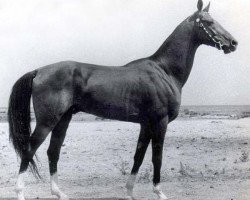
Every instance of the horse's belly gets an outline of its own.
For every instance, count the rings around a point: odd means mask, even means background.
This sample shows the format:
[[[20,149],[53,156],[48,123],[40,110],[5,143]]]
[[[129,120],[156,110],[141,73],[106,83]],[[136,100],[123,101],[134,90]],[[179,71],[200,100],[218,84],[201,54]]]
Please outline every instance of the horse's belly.
[[[82,97],[80,102],[78,102],[80,105],[81,111],[96,115],[97,116],[110,119],[114,119],[124,121],[138,122],[139,120],[139,109],[135,102],[133,101],[126,101],[125,99],[116,97],[101,93],[97,94],[89,93],[85,93]]]
[[[100,117],[110,119],[112,119],[124,121],[138,122],[139,120],[139,111],[138,111],[134,109],[133,110],[129,109],[127,110],[126,108],[117,106],[115,105],[108,105],[98,104],[94,104],[88,107],[85,107],[84,111],[88,113],[93,114]]]

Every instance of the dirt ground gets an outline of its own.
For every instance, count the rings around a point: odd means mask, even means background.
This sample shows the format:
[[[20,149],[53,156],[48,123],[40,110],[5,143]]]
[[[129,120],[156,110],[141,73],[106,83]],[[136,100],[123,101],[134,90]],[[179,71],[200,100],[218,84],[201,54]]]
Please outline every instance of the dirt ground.
[[[250,200],[250,163],[249,159],[250,145],[250,118],[236,120],[216,119],[196,119],[176,120],[169,125],[164,147],[164,152],[162,170],[162,188],[166,195],[172,199],[179,200]],[[115,121],[107,122],[100,121],[98,122],[71,122],[66,139],[62,149],[59,164],[59,176],[60,186],[70,198],[91,198],[95,199],[102,198],[125,198],[125,184],[132,166],[140,125]],[[8,140],[8,123],[0,123],[0,197],[4,199],[15,197],[14,189],[19,163],[16,155]],[[46,152],[49,142],[49,136],[38,151],[40,173],[44,180],[36,180],[31,173],[27,173],[25,195],[30,198],[52,198],[49,186],[49,172]],[[136,200],[153,200],[158,198],[152,193],[152,182],[151,146],[148,150],[138,176],[134,191]]]

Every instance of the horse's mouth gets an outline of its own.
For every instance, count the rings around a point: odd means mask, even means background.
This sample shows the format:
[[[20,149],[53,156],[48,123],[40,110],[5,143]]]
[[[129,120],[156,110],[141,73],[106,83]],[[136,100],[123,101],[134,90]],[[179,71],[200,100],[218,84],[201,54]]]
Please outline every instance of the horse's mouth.
[[[225,54],[228,54],[235,51],[237,47],[237,43],[238,44],[235,40],[232,40],[232,42],[226,42],[215,36],[216,37],[212,37],[213,42],[215,43],[215,47],[219,50],[223,50]]]
[[[226,55],[227,54],[228,54],[235,51],[236,50],[236,46],[228,46],[224,45],[223,44],[222,49]]]
[[[225,54],[228,54],[235,51],[236,50],[236,46],[231,45],[229,46],[225,44],[223,44],[223,43],[219,41],[219,42],[216,43],[216,48],[219,50],[223,50]]]

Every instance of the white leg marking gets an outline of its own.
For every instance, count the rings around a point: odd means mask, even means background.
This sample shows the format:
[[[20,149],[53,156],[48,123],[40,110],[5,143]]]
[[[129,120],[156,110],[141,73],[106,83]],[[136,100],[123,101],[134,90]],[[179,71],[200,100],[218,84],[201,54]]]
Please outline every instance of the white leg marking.
[[[51,178],[51,193],[52,195],[56,195],[57,196],[59,200],[69,200],[69,199],[66,194],[65,194],[59,189],[58,184],[58,177],[57,173],[56,173],[52,175]]]
[[[18,179],[17,179],[15,191],[17,195],[17,199],[20,200],[25,200],[24,194],[24,190],[23,192],[25,186],[24,181],[24,173],[22,173],[18,175]]]
[[[167,200],[168,199],[162,191],[160,185],[161,184],[156,184],[158,185],[153,186],[153,192],[157,195],[160,200]]]
[[[136,178],[136,175],[131,174],[129,177],[129,178],[126,184],[127,192],[127,196],[126,198],[130,200],[134,199],[133,198],[133,190]]]

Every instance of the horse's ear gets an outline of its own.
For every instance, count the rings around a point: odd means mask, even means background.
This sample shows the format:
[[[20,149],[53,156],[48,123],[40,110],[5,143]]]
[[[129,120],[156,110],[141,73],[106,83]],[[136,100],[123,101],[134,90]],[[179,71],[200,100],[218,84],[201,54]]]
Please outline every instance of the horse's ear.
[[[199,12],[200,11],[201,11],[203,7],[203,1],[202,0],[198,0],[197,7]]]
[[[210,5],[210,1],[206,8],[205,7],[203,11],[205,12],[209,12]]]

